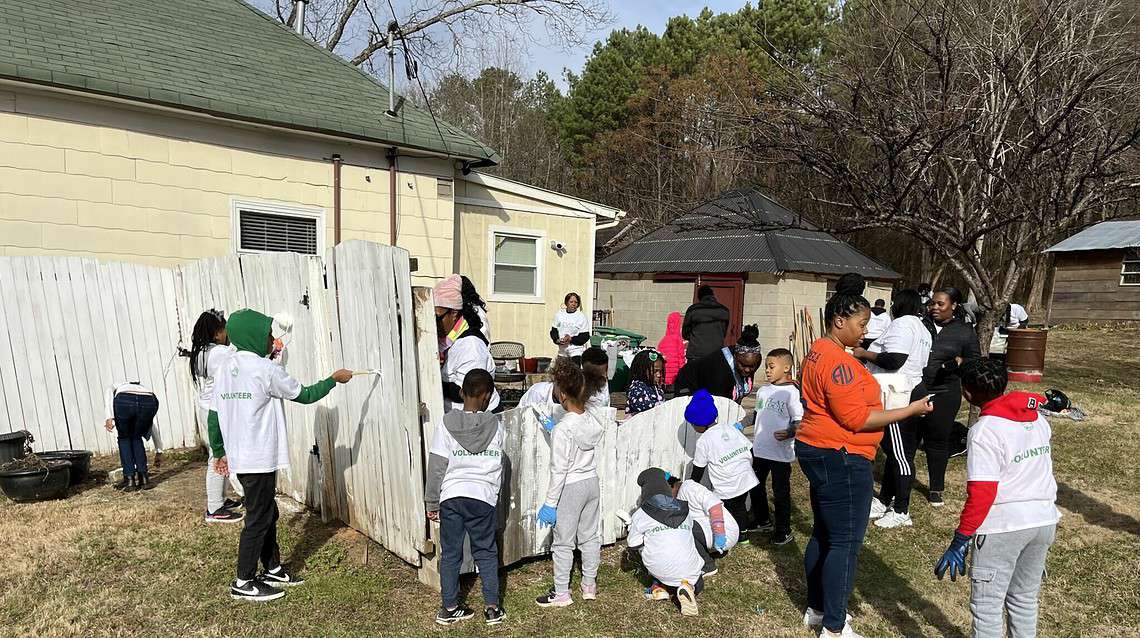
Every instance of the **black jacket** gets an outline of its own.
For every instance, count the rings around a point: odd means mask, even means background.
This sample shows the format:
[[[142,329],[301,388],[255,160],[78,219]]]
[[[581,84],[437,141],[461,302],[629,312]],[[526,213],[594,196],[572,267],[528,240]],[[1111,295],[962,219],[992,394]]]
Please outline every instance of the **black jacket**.
[[[727,307],[718,302],[715,297],[710,295],[702,298],[687,309],[682,326],[682,337],[688,341],[687,356],[689,361],[702,357],[723,347],[730,319],[730,313]]]
[[[690,396],[700,389],[704,389],[714,396],[719,396],[732,399],[735,386],[735,372],[726,359],[720,348],[696,360],[691,359],[679,371],[674,382],[676,396]]]
[[[933,336],[932,347],[927,366],[924,370],[923,380],[928,390],[937,391],[959,387],[958,365],[954,358],[961,357],[963,361],[981,358],[978,336],[973,327],[962,319],[956,318],[942,326],[941,332],[937,330],[933,321],[927,318],[924,323]]]

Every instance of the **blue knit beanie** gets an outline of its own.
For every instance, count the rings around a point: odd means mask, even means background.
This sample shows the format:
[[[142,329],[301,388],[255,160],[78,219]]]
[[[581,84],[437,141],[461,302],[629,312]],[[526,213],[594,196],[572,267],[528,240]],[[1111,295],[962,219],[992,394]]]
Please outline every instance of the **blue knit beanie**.
[[[718,412],[711,394],[706,389],[701,389],[694,393],[687,406],[685,412],[685,417],[687,422],[696,427],[705,427],[713,425],[716,421],[718,416]]]

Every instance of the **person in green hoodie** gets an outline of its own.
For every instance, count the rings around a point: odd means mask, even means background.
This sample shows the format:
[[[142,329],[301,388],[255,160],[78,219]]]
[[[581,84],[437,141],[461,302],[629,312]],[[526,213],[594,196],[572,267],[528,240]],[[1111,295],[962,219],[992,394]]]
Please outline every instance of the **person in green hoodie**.
[[[246,517],[240,537],[236,578],[230,588],[231,597],[241,600],[268,601],[283,597],[282,587],[298,585],[304,582],[293,576],[281,565],[275,527],[279,516],[275,499],[277,470],[289,468],[288,446],[282,398],[306,405],[320,400],[338,383],[345,383],[352,378],[352,372],[344,369],[335,371],[328,378],[306,387],[286,373],[283,367],[268,358],[273,342],[271,317],[247,308],[231,313],[225,327],[235,351],[224,361],[215,381],[213,404],[208,416],[208,434],[216,472],[224,476],[235,472],[245,492]],[[265,569],[260,575],[255,572],[259,561]]]

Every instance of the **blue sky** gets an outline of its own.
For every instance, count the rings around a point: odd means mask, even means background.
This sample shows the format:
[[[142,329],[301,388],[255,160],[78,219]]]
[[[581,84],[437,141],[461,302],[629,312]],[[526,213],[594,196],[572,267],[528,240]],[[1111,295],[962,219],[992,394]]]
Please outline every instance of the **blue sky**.
[[[704,2],[677,0],[611,0],[610,7],[616,19],[609,29],[591,35],[590,43],[577,49],[568,51],[555,47],[531,46],[529,72],[543,70],[561,84],[562,71],[564,67],[576,72],[580,71],[593,47],[594,42],[605,39],[612,29],[631,28],[640,24],[657,33],[661,33],[670,17],[678,15],[696,16],[706,6],[718,13],[735,11],[747,4],[746,0],[711,0]],[[544,35],[540,33],[535,36],[540,41]],[[536,25],[536,29],[542,30],[542,25]]]

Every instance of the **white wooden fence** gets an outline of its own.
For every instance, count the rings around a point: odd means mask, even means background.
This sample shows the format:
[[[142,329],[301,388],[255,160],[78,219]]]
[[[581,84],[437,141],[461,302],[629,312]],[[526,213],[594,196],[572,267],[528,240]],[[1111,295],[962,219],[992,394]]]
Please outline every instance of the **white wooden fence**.
[[[424,565],[423,580],[433,583],[438,527],[427,525],[423,502],[424,464],[434,428],[442,415],[442,397],[431,290],[412,289],[406,251],[355,240],[335,246],[325,259],[293,254],[244,255],[204,260],[171,269],[66,257],[0,257],[0,432],[28,429],[37,437],[37,449],[89,449],[103,454],[115,451],[115,436],[103,430],[105,390],[115,381],[139,381],[156,391],[161,406],[156,426],[165,448],[200,445],[205,427],[198,423],[197,391],[178,347],[189,348],[192,326],[202,311],[214,308],[230,313],[246,306],[270,314],[289,313],[295,321],[284,359],[287,371],[304,383],[316,382],[338,367],[381,370],[381,376],[358,377],[314,406],[286,403],[291,468],[279,477],[279,489],[301,503],[320,508],[325,520],[340,519],[413,565]],[[614,409],[595,411],[605,430],[598,449],[603,543],[612,544],[626,533],[617,511],[633,509],[640,491],[635,478],[645,467],[657,466],[686,477],[697,435],[684,421],[684,397],[618,424]],[[528,409],[505,412],[507,470],[501,504],[502,560],[505,565],[548,552],[551,532],[535,524],[549,481],[549,438]],[[741,420],[743,410],[730,400],[716,399],[723,421]]]

